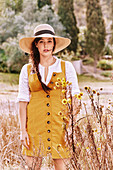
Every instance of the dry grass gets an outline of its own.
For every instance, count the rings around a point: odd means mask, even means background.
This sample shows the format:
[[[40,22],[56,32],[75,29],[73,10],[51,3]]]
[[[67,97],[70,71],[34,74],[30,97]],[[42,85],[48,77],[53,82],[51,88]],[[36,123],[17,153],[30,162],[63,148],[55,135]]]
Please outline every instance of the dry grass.
[[[1,138],[0,147],[0,169],[5,170],[11,170],[15,169],[14,170],[22,168],[23,170],[25,169],[34,170],[36,165],[36,162],[38,162],[38,158],[32,162],[32,167],[28,166],[21,152],[22,148],[21,142],[20,139],[20,131],[18,115],[18,111],[17,104],[13,103],[9,101],[5,101],[5,104],[2,100],[0,103],[1,107],[0,112],[0,130],[1,128],[0,135],[0,140]],[[53,166],[53,164],[50,156],[47,157],[43,159],[43,167],[45,167],[45,166],[51,169]],[[47,163],[48,161],[48,165]]]
[[[80,98],[80,103],[78,109],[79,110],[74,110],[74,112],[70,112],[71,122],[71,123],[68,129],[64,129],[66,130],[66,135],[67,147],[68,145],[70,152],[71,150],[71,156],[70,163],[74,170],[79,170],[77,169],[84,170],[89,169],[93,170],[97,169],[100,170],[109,169],[113,169],[113,102],[110,100],[106,100],[106,98],[104,98],[104,104],[105,105],[101,104],[100,97],[100,90],[97,92],[88,87],[86,87],[86,91],[88,96],[89,96],[89,100],[81,101],[81,99]],[[74,117],[77,117],[77,115],[81,113],[82,111],[83,116],[81,117],[78,116],[78,121],[74,121]],[[93,96],[96,95],[96,97]]]
[[[71,153],[70,163],[65,162],[67,169],[76,170],[80,169],[81,170],[96,169],[103,170],[108,169],[113,170],[113,102],[113,95],[111,94],[107,95],[103,94],[99,96],[95,95],[91,98],[85,93],[82,100],[80,101],[80,105],[77,110],[71,118],[71,122],[73,119],[73,126],[71,123],[70,129],[66,129],[68,133],[66,136],[66,141]],[[21,168],[25,169],[29,169],[21,153],[21,148],[19,126],[18,113],[18,109],[16,104],[7,99],[0,102],[0,140],[1,138],[0,147],[0,169],[9,169],[13,170]],[[52,169],[53,165],[51,157],[46,157],[43,159],[42,170],[45,165],[47,169]],[[76,122],[74,121],[77,116]],[[33,166],[31,169],[33,170]]]

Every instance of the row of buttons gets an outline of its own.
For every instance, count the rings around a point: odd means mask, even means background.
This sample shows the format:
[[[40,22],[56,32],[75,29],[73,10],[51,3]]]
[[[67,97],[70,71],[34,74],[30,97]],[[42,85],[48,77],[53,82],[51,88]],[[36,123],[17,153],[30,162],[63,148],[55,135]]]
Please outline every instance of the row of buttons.
[[[53,75],[54,76],[56,76],[55,72]],[[53,84],[52,80],[50,83],[51,84]]]
[[[47,149],[50,150],[51,150],[51,147],[49,145]],[[47,120],[47,124],[50,124],[52,122],[48,121]],[[50,133],[51,132],[48,128],[47,132]],[[51,141],[50,137],[49,139],[48,137],[47,141]],[[50,112],[47,112],[48,117],[50,114]],[[47,104],[48,108],[50,105],[48,102]],[[50,98],[50,96],[48,95],[45,97]],[[56,76],[55,72],[53,75],[54,76]],[[53,82],[49,82],[52,84],[53,84]]]
[[[49,138],[47,138],[47,141],[50,142],[52,140]],[[49,150],[51,150],[51,147],[49,146],[46,148]],[[47,120],[47,124],[50,124],[52,122],[48,121]],[[50,133],[51,132],[48,128],[47,132]],[[50,95],[45,96],[48,98],[50,98]],[[48,117],[50,114],[50,112],[47,112]],[[50,105],[48,102],[47,104],[48,108]],[[53,82],[50,83],[53,84]]]

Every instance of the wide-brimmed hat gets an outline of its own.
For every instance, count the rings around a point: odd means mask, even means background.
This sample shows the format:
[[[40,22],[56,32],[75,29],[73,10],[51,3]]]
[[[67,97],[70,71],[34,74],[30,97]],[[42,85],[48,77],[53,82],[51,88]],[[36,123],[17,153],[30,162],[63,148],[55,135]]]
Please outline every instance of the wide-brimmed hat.
[[[41,24],[37,26],[34,30],[34,36],[30,37],[25,37],[21,39],[20,38],[19,44],[21,49],[25,52],[30,54],[31,52],[31,48],[32,42],[33,42],[35,38],[47,37],[51,37],[55,38],[56,43],[55,48],[53,52],[53,54],[58,52],[62,50],[68,46],[71,42],[72,41],[68,38],[66,38],[58,36],[55,35],[55,31],[54,31],[53,27],[48,24]]]

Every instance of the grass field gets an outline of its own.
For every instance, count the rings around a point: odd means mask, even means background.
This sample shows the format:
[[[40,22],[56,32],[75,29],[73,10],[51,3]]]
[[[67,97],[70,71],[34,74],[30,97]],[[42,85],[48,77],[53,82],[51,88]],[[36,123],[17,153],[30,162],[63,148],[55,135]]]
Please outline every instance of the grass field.
[[[13,85],[14,84],[18,84],[19,80],[19,74],[5,73],[1,73],[0,71],[0,82],[8,83],[9,84]]]
[[[13,84],[11,85],[15,84],[18,84],[19,82],[19,74],[8,73],[4,73],[0,72],[0,82],[8,83],[9,84]],[[100,82],[100,80],[97,79],[92,76],[78,75],[78,81],[81,82]],[[102,83],[103,82],[108,82],[108,80],[104,79],[106,80],[101,80]]]

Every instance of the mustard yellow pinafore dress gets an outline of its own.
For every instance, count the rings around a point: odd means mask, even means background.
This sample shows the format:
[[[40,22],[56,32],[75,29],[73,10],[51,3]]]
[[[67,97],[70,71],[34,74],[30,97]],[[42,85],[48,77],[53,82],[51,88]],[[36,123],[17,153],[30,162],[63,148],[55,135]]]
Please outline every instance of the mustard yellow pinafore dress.
[[[42,88],[41,84],[38,79],[37,74],[31,74],[31,64],[28,64],[27,68],[28,74],[29,88],[30,86],[31,96],[30,101],[27,107],[27,131],[29,136],[30,142],[30,148],[28,151],[23,145],[23,154],[29,156],[38,156],[42,157],[47,155],[49,153],[51,154],[52,158],[57,159],[64,158],[68,158],[69,156],[69,152],[67,147],[66,147],[64,138],[65,132],[64,132],[62,124],[63,124],[63,119],[62,121],[61,116],[58,115],[58,112],[64,109],[61,98],[61,90],[59,89],[54,89],[53,87],[55,86],[55,82],[57,82],[57,78],[65,78],[65,62],[61,60],[61,64],[62,72],[60,73],[53,72],[51,80],[48,85],[52,90],[51,90],[48,95]]]

